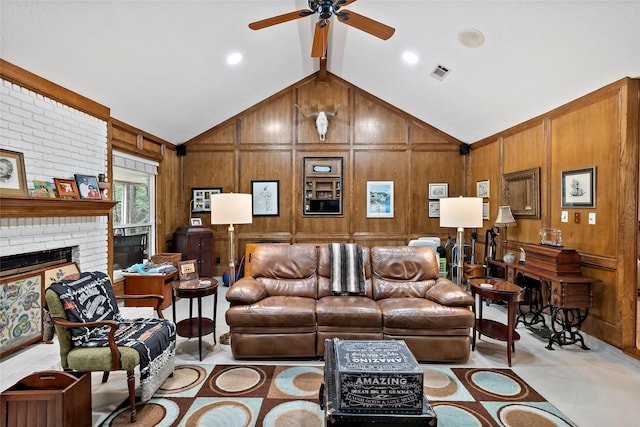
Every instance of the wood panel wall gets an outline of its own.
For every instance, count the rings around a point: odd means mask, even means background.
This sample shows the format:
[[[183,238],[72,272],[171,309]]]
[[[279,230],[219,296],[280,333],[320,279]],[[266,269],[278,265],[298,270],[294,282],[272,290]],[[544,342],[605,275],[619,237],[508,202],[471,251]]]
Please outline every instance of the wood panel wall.
[[[576,249],[581,255],[582,274],[598,279],[593,295],[594,304],[583,329],[588,333],[620,348],[626,349],[635,347],[636,290],[637,284],[636,270],[638,227],[638,176],[639,80],[625,78],[554,110],[473,144],[468,175],[469,192],[478,180],[490,179],[491,184],[489,225],[495,221],[498,206],[502,203],[502,174],[540,167],[541,219],[517,219],[517,225],[508,229],[509,249],[517,252],[522,243],[540,242],[539,228],[550,227],[563,230],[563,246]],[[561,171],[596,166],[596,206],[592,209],[561,208]],[[587,224],[590,211],[596,214],[596,225]],[[569,223],[561,223],[562,210],[569,212]],[[580,213],[580,223],[574,223],[574,213]],[[484,238],[479,246],[484,250]],[[498,256],[504,252],[498,248]]]
[[[439,227],[439,218],[428,218],[428,182],[448,182],[450,195],[463,194],[465,156],[459,154],[460,141],[419,120],[329,73],[323,80],[315,73],[208,131],[186,142],[186,155],[179,158],[183,179],[179,199],[182,223],[186,223],[189,217],[189,198],[193,187],[222,187],[224,192],[251,192],[251,180],[278,180],[280,184],[279,216],[255,217],[253,224],[237,226],[239,257],[243,254],[246,243],[259,242],[357,242],[366,246],[383,245],[403,245],[416,236],[438,236],[446,238],[450,231]],[[303,215],[303,161],[304,157],[343,157],[343,216],[313,217]],[[366,185],[367,181],[394,181],[394,218],[366,218]],[[329,126],[325,141],[320,141],[313,118],[304,117],[321,110],[329,112],[338,111],[337,115],[329,118]],[[215,237],[216,254],[228,254],[227,226],[211,226]],[[228,261],[224,255],[216,263],[217,274],[222,274]],[[199,215],[205,224],[210,223],[210,215]]]

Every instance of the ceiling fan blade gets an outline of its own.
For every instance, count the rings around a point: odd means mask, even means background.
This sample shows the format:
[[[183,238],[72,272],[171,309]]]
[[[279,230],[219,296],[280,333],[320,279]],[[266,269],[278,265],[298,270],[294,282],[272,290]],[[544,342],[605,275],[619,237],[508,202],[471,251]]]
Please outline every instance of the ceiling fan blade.
[[[368,33],[381,39],[386,40],[390,38],[394,33],[395,29],[379,22],[351,11],[342,13],[350,15],[348,19],[341,18],[340,16],[337,16],[339,21]]]
[[[334,3],[334,10],[337,10],[342,7],[347,6],[350,4],[355,2],[357,0],[339,0],[335,2]]]
[[[288,13],[276,16],[262,20],[251,23],[248,25],[250,29],[257,30],[285,22],[301,18],[309,15],[313,13],[312,11],[308,10],[300,10]]]
[[[322,24],[323,20],[318,20],[316,25],[311,53],[311,57],[324,57],[326,56],[328,41],[329,32],[330,20],[325,20],[325,25]]]

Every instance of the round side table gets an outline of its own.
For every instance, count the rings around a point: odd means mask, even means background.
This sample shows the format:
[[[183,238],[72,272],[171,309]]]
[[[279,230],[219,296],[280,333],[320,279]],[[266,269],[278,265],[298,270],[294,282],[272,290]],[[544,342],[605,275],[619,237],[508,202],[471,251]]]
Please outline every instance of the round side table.
[[[216,344],[215,332],[218,282],[214,278],[200,279],[174,282],[172,296],[173,318],[176,323],[176,331],[179,336],[190,338],[198,337],[199,355],[200,362],[202,359],[202,337],[209,334],[213,333],[214,345]],[[176,318],[176,298],[189,298],[189,318],[178,322]],[[202,298],[214,294],[213,318],[202,317]],[[197,299],[197,304],[198,312],[197,317],[193,317],[193,299]]]
[[[516,303],[523,300],[524,296],[524,289],[502,279],[487,277],[473,277],[468,280],[470,287],[472,296],[476,299],[476,294],[480,297],[477,305],[480,307],[476,310],[476,301],[474,301],[474,311],[476,314],[475,326],[473,330],[472,347],[475,351],[476,333],[480,338],[483,334],[494,339],[507,342],[507,356],[509,368],[511,365],[511,358],[512,350],[515,351],[515,346],[514,341],[520,340],[520,335],[515,331],[516,311]],[[486,298],[495,302],[505,302],[507,306],[507,324],[488,319],[483,319],[483,311],[482,298]]]

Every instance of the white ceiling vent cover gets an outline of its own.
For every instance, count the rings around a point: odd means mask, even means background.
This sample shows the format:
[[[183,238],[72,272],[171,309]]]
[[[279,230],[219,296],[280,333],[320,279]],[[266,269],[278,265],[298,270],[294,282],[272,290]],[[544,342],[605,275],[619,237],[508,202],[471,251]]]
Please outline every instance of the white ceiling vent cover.
[[[442,80],[450,73],[450,69],[439,64],[434,69],[431,73],[431,76],[437,79],[438,80]]]

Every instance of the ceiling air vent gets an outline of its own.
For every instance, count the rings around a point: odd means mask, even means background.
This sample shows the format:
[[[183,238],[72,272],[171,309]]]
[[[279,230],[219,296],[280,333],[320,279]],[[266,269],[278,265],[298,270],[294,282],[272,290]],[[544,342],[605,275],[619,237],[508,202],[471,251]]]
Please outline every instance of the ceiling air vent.
[[[431,76],[439,80],[443,80],[446,77],[450,71],[450,69],[445,67],[441,65],[437,65],[431,73]]]

